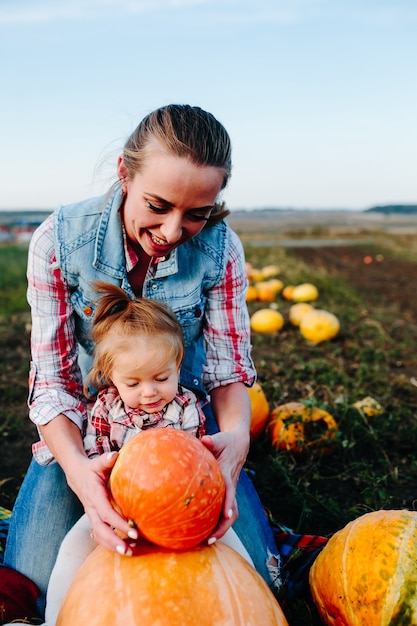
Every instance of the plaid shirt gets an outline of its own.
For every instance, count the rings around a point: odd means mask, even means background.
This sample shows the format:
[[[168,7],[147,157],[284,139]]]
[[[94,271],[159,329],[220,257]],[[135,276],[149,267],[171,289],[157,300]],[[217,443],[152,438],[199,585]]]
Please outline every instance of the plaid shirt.
[[[120,396],[116,387],[110,386],[100,391],[91,413],[91,418],[88,419],[87,430],[84,440],[84,446],[89,458],[119,449],[132,437],[143,430],[154,428],[172,427],[190,432],[200,438],[205,434],[204,426],[205,416],[195,395],[189,390],[179,387],[178,393],[174,399],[160,411],[151,414],[139,409],[133,409],[126,406]]]
[[[28,399],[30,419],[38,426],[46,424],[60,414],[64,414],[83,431],[86,422],[88,404],[83,392],[83,383],[78,363],[78,351],[75,333],[75,317],[70,297],[70,290],[63,280],[56,262],[52,217],[50,215],[32,236],[28,261],[28,300],[32,310],[32,324],[31,347],[32,355]],[[222,281],[211,290],[206,304],[205,315],[207,321],[204,331],[206,350],[206,361],[203,373],[203,380],[208,392],[220,385],[241,382],[249,386],[253,384],[256,374],[250,355],[250,334],[244,296],[247,284],[246,275],[242,275],[243,260],[240,250],[232,239],[226,271]],[[54,459],[42,439],[34,445],[33,454],[39,463],[48,464]],[[128,272],[139,262],[137,257],[125,238],[126,267]]]

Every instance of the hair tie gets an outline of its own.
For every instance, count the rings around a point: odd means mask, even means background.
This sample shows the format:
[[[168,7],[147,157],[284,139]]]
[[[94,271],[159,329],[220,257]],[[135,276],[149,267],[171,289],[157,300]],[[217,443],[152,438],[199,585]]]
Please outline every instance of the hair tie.
[[[127,309],[130,303],[130,301],[120,301],[116,303],[109,309],[108,316],[109,317],[117,313],[123,312],[123,311]]]

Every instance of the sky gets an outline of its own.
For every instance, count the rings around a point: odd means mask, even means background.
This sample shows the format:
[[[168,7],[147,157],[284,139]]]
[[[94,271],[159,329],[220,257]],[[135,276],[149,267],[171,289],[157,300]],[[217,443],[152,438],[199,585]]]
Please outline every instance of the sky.
[[[64,0],[0,0],[0,209],[47,209],[104,193],[114,180],[117,158],[127,137],[147,113],[167,103],[197,104],[215,115],[227,128],[233,144],[233,174],[223,197],[230,209],[284,208],[305,209],[364,209],[383,204],[417,204],[417,0]]]

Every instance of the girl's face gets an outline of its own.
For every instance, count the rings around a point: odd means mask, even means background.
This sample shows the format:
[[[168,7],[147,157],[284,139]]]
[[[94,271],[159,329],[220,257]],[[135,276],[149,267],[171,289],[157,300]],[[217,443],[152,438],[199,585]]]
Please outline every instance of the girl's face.
[[[174,399],[178,391],[179,371],[178,365],[174,359],[167,356],[166,350],[162,348],[157,339],[147,338],[133,338],[129,344],[129,348],[123,351],[116,356],[111,376],[112,381],[118,390],[123,401],[129,408],[140,409],[148,413],[154,413],[161,410]]]
[[[139,244],[146,254],[152,257],[166,256],[175,248],[191,239],[201,231],[210,215],[223,183],[224,173],[222,169],[216,167],[195,165],[187,159],[171,156],[156,143],[151,145],[142,170],[126,181],[126,195],[124,207],[124,222],[127,234],[131,242]],[[118,172],[120,178],[127,176],[123,157],[119,157]]]

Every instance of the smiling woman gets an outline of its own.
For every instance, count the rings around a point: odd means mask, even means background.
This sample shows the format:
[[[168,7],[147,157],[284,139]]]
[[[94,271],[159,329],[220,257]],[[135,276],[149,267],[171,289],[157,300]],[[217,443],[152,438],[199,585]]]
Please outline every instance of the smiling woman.
[[[221,538],[233,526],[259,572],[269,585],[280,586],[276,576],[278,559],[274,538],[263,508],[251,483],[242,469],[250,444],[251,405],[246,387],[253,385],[256,375],[251,356],[249,315],[246,306],[247,280],[243,250],[239,239],[223,219],[227,213],[218,198],[231,173],[231,145],[228,133],[212,114],[190,105],[169,105],[148,114],[129,138],[117,164],[118,180],[104,197],[92,198],[58,209],[38,228],[31,241],[28,266],[28,296],[32,314],[32,349],[29,402],[31,418],[42,436],[33,449],[35,457],[29,468],[14,507],[4,562],[31,577],[44,593],[63,537],[86,510],[96,542],[128,556],[138,535],[112,506],[106,486],[116,455],[103,454],[89,460],[84,449],[82,435],[86,426],[88,400],[83,388],[93,363],[96,339],[92,330],[98,298],[97,280],[123,290],[127,303],[138,297],[160,301],[172,311],[184,334],[185,354],[179,373],[179,384],[203,404],[207,434],[200,440],[217,458],[225,483],[225,494],[220,521],[209,539],[211,543]],[[145,351],[149,362],[148,342],[139,346],[131,341],[113,372],[124,373],[119,382],[135,382],[128,394],[146,378],[148,399],[134,398],[134,405],[149,405],[158,412],[163,394],[149,392],[148,378],[152,372],[152,389],[162,386],[161,378],[178,376],[178,372],[160,371],[155,357],[144,375],[141,359]],[[132,369],[126,380],[127,358]],[[118,450],[120,446],[111,441],[111,449]]]

